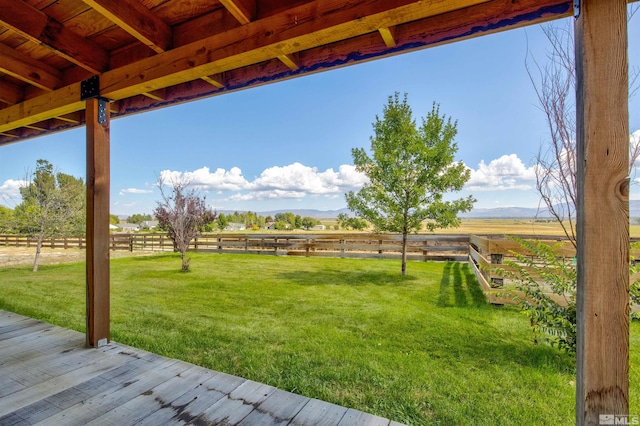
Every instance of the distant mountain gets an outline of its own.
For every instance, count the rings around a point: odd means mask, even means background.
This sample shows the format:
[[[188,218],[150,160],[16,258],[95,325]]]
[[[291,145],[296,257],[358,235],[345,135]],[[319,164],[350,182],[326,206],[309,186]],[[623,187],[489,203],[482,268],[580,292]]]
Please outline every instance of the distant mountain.
[[[518,218],[532,218],[536,217],[541,218],[549,218],[550,215],[546,208],[544,209],[517,207],[502,207],[498,208],[475,208],[469,212],[460,214],[460,218],[473,219],[490,219],[497,218],[495,219]]]
[[[511,218],[515,219],[528,218],[550,218],[551,216],[546,208],[505,207],[497,208],[475,208],[470,212],[461,214],[460,217],[467,219],[507,219]],[[317,219],[325,219],[329,220],[336,219],[339,214],[343,213],[352,216],[352,213],[346,208],[335,210],[299,209],[285,209],[257,212],[258,215],[267,216],[274,216],[278,213],[290,212],[303,217],[308,216]],[[629,212],[631,218],[640,218],[640,200],[631,200],[629,204]],[[231,214],[237,210],[218,210],[218,213]],[[127,215],[118,216],[123,220],[126,219]]]
[[[503,218],[551,218],[549,211],[545,208],[536,209],[538,208],[511,207],[504,207],[500,208],[478,208],[466,213],[461,214],[460,217],[470,219],[474,218],[479,219],[485,219],[494,218],[498,219]],[[629,205],[629,216],[632,218],[640,218],[640,200],[630,200]]]

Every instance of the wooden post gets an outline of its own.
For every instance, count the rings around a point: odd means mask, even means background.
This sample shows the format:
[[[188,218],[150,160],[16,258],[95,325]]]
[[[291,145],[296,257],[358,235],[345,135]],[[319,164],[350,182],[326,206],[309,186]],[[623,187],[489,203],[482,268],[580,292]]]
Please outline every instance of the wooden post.
[[[617,421],[627,421],[629,380],[629,254],[628,153],[629,145],[628,110],[627,5],[626,0],[580,0],[580,13],[575,25],[577,94],[577,252],[578,283],[577,304],[577,360],[576,425],[600,425],[600,415],[613,415]]]
[[[102,115],[106,114],[105,124],[100,124],[98,119],[101,102],[107,102],[98,98],[93,98],[86,101],[86,118],[87,162],[86,181],[87,186],[86,227],[87,241],[86,258],[87,310],[86,345],[92,347],[98,347],[108,343],[110,335],[110,285],[109,252],[110,163],[109,107],[102,109]]]

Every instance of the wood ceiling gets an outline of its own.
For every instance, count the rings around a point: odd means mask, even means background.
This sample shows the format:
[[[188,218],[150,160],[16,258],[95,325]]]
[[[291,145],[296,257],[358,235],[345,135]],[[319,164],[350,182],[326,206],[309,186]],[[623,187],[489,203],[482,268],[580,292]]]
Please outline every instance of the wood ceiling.
[[[519,26],[527,25],[573,14],[573,0],[294,0],[288,1],[266,0],[0,0],[0,145],[11,143],[84,124],[84,104],[80,96],[80,82],[95,75],[99,76],[100,96],[111,100],[111,116],[116,117],[320,71]]]

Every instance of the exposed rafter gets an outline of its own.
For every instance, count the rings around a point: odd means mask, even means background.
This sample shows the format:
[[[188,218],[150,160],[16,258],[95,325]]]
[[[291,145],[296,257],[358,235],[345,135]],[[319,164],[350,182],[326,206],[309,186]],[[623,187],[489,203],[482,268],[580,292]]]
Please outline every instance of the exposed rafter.
[[[390,48],[396,46],[395,35],[395,27],[392,27],[388,28],[379,28],[378,30],[386,46]]]
[[[256,0],[220,0],[220,3],[243,25],[247,24],[254,20],[256,15]]]
[[[278,59],[285,65],[292,70],[296,71],[299,67],[297,58],[297,54],[293,53],[294,54],[287,54],[278,56]]]
[[[24,99],[24,93],[23,89],[15,85],[5,81],[0,81],[0,101],[1,101],[10,105],[16,104]]]
[[[10,48],[0,43],[0,71],[34,86],[50,91],[58,88],[62,86],[62,81],[61,72],[54,68],[25,54],[17,50]]]
[[[18,33],[29,40],[45,46],[66,59],[94,73],[99,73],[108,69],[109,61],[109,55],[103,48],[89,40],[79,36],[39,10],[20,0],[2,0],[2,7],[0,7],[0,24]]]
[[[521,0],[514,4],[511,0],[481,0],[433,1],[427,5],[414,0],[401,0],[394,2],[374,2],[363,0],[348,3],[316,0],[302,3],[278,13],[273,13],[244,25],[228,24],[226,29],[203,38],[155,55],[134,48],[129,60],[124,55],[113,69],[100,74],[100,94],[118,102],[111,102],[111,111],[117,116],[222,93],[334,67],[438,44],[483,33],[535,23],[571,14],[573,4],[567,0]],[[77,101],[79,82],[55,91],[55,97],[29,90],[21,104],[0,109],[0,131],[7,131],[83,110],[83,104]],[[381,34],[388,29],[397,45],[390,47],[381,42]],[[74,123],[54,121],[47,132],[67,128]],[[37,131],[25,128],[20,138],[34,137]],[[0,137],[0,145],[11,142]],[[219,16],[207,11],[203,16]],[[283,68],[283,59],[289,63]],[[192,28],[181,24],[179,28]],[[222,16],[232,17],[224,12]]]
[[[151,12],[137,0],[82,0],[87,4],[156,52],[160,53],[170,49],[172,45],[173,36],[171,27]]]

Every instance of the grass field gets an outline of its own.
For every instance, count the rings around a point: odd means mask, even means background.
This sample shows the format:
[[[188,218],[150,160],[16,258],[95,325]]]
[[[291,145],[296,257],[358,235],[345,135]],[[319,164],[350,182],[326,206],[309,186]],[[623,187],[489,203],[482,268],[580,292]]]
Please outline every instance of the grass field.
[[[455,263],[408,263],[408,277],[399,276],[399,262],[380,260],[300,258],[241,255],[192,254],[192,273],[181,274],[179,258],[172,254],[112,260],[112,339],[127,344],[275,386],[294,392],[381,415],[407,424],[488,425],[570,424],[574,422],[575,358],[546,346],[533,346],[527,318],[513,308],[488,306],[467,264]],[[0,269],[0,307],[69,328],[84,331],[84,263],[44,265],[36,275],[27,267],[7,267]],[[640,328],[634,322],[631,337],[631,413],[639,413]]]

